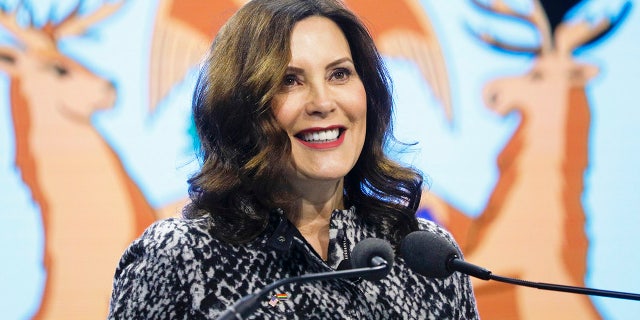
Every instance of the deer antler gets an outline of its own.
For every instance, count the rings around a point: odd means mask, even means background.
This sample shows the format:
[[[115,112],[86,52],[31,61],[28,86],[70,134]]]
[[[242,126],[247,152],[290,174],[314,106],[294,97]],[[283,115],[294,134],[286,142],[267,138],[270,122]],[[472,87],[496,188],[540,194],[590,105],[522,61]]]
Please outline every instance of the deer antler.
[[[558,51],[565,53],[570,54],[581,45],[587,42],[596,35],[605,31],[611,25],[605,20],[601,20],[598,24],[591,26],[588,22],[584,21],[570,25],[566,23],[559,25],[556,31],[556,42]]]
[[[8,12],[3,8],[0,9],[0,25],[4,26],[9,32],[17,36],[21,34],[23,29],[17,22],[17,13],[22,3],[21,1],[14,9],[13,12]]]
[[[492,35],[487,33],[478,34],[471,30],[469,31],[474,34],[477,38],[493,47],[495,47],[506,51],[518,53],[523,53],[539,55],[542,50],[541,46],[533,46],[527,47],[520,45],[511,45],[501,41]]]
[[[99,9],[88,15],[80,17],[78,13],[81,6],[82,2],[78,2],[75,8],[60,22],[56,24],[49,22],[40,28],[34,27],[30,21],[28,26],[21,26],[17,20],[17,14],[24,6],[23,0],[21,0],[11,12],[0,7],[0,25],[4,26],[16,39],[29,48],[42,50],[55,49],[57,40],[63,37],[73,35],[82,35],[92,25],[109,16],[119,9],[125,0],[109,3],[105,2]],[[29,11],[29,18],[32,19],[32,13]]]
[[[78,13],[81,6],[82,2],[78,2],[75,8],[59,23],[53,26],[53,35],[54,39],[58,39],[67,36],[84,34],[89,27],[106,18],[114,13],[124,4],[124,0],[118,0],[120,1],[108,3],[106,0],[101,7],[90,14],[85,16],[79,16]]]
[[[16,19],[18,14],[24,6],[24,1],[20,1],[11,12],[0,7],[0,25],[4,26],[5,29],[15,37],[15,39],[23,44],[27,47],[32,48],[44,49],[48,48],[55,47],[55,43],[47,33],[33,26],[32,21],[32,12],[28,10],[28,14],[29,22],[27,26],[21,26]]]
[[[507,44],[499,40],[494,36],[487,33],[483,33],[479,34],[472,31],[479,39],[495,47],[513,52],[532,53],[537,54],[541,52],[546,52],[551,50],[553,46],[551,31],[544,8],[541,5],[538,0],[533,0],[533,10],[528,15],[514,10],[510,7],[502,0],[493,0],[489,5],[478,0],[470,0],[474,5],[486,11],[500,15],[511,17],[528,23],[538,30],[541,36],[541,42],[539,46],[531,47],[527,47]]]
[[[631,4],[628,0],[614,19],[610,17],[599,21],[595,24],[591,24],[586,21],[580,21],[579,23],[571,24],[563,22],[556,30],[556,45],[559,51],[570,54],[577,48],[596,40],[606,34],[621,22],[627,14],[631,8]]]

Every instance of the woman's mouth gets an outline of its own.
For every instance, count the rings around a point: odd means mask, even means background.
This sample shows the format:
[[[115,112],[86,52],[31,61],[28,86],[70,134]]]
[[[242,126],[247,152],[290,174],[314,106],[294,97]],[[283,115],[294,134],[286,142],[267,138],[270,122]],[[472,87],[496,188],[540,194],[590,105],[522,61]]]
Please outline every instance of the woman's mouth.
[[[344,133],[347,129],[340,127],[332,127],[330,128],[323,128],[325,129],[316,128],[305,130],[295,135],[295,136],[302,144],[311,148],[318,149],[324,149],[336,147],[340,145],[344,140]]]

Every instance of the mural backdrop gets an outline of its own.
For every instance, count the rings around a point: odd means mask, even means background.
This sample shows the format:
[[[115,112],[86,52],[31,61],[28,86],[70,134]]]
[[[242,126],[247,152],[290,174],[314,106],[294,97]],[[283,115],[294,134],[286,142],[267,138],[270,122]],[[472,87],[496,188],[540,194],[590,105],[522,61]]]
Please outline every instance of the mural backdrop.
[[[537,281],[639,293],[640,198],[638,194],[640,153],[640,84],[640,13],[637,0],[493,0],[403,0],[385,1],[347,0],[347,4],[367,22],[394,79],[396,137],[410,145],[389,145],[389,149],[399,161],[410,163],[425,173],[429,188],[423,196],[420,214],[449,228],[463,247],[466,259],[502,275]],[[113,273],[122,251],[152,221],[177,214],[186,200],[186,178],[199,166],[194,154],[194,137],[190,119],[190,100],[198,64],[218,28],[245,1],[159,0],[152,1],[0,0],[0,257],[0,309],[4,319],[38,319],[105,318]],[[639,302],[552,292],[479,281],[474,283],[482,317],[490,319],[631,319],[640,313]]]

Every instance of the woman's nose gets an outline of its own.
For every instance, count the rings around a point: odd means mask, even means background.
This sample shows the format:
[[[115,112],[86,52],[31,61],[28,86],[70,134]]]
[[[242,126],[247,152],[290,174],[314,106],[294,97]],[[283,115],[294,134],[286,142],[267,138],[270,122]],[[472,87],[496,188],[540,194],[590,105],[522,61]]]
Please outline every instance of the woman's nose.
[[[330,113],[335,109],[335,102],[332,96],[330,88],[328,88],[327,84],[324,83],[320,84],[316,84],[310,85],[309,99],[306,106],[306,110],[307,114],[312,115],[325,116]]]

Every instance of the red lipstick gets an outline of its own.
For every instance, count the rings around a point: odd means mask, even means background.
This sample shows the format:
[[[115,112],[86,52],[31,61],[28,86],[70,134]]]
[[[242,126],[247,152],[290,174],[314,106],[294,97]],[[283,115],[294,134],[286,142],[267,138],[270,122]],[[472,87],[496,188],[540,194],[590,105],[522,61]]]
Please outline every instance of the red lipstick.
[[[315,149],[328,149],[337,147],[343,143],[345,138],[344,132],[347,130],[341,126],[332,126],[324,128],[310,128],[302,131],[294,136],[304,145],[310,148]],[[321,132],[325,132],[325,136],[328,135],[332,138],[325,140],[319,140],[317,136],[313,136],[314,133],[318,133]],[[337,136],[335,139],[331,139],[336,135],[337,132]]]

